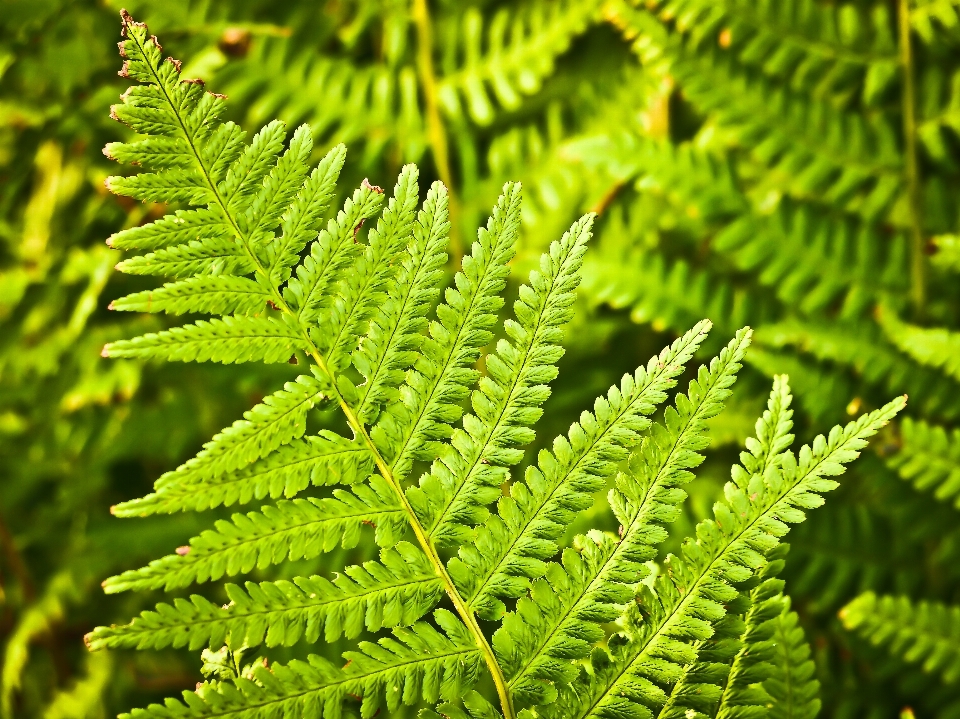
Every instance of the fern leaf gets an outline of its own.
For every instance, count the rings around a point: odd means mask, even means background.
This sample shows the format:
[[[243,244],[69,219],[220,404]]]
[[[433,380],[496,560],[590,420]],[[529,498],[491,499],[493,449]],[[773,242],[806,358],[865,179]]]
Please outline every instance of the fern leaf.
[[[283,500],[274,506],[266,506],[259,512],[234,514],[231,521],[221,520],[215,523],[216,530],[207,530],[191,540],[189,545],[138,570],[130,570],[104,581],[104,589],[109,593],[133,590],[185,587],[195,582],[211,581],[290,560],[311,558],[341,546],[345,548],[356,546],[364,523],[376,526],[376,541],[382,546],[392,546],[402,534],[406,524],[406,517],[391,487],[375,475],[368,484],[358,485],[350,491],[337,489],[332,498]]]
[[[539,407],[549,396],[548,382],[557,375],[556,364],[562,353],[560,345],[563,327],[570,318],[583,255],[590,237],[593,218],[588,215],[579,221],[541,257],[540,271],[531,273],[530,284],[520,288],[520,298],[515,304],[516,320],[505,323],[510,340],[501,340],[495,353],[486,357],[486,375],[473,395],[472,403],[476,416],[468,413],[463,419],[463,430],[454,430],[449,451],[433,464],[431,474],[422,479],[420,491],[408,490],[408,495],[434,542],[440,545],[451,545],[465,538],[469,532],[464,525],[478,524],[485,518],[486,506],[500,495],[500,488],[507,476],[506,468],[522,459],[521,447],[533,440],[532,426],[542,413]]]
[[[400,390],[402,401],[390,407],[371,431],[371,437],[385,456],[398,479],[405,478],[416,458],[432,459],[436,440],[450,436],[450,425],[462,416],[459,402],[467,396],[467,387],[476,380],[478,373],[473,367],[480,354],[480,348],[492,338],[491,328],[503,303],[500,293],[504,288],[509,270],[507,264],[514,255],[520,220],[520,185],[508,183],[498,201],[486,228],[480,230],[471,254],[463,259],[463,268],[455,277],[455,287],[446,291],[446,303],[437,308],[438,321],[430,324],[430,337],[423,341],[420,358]]]
[[[331,149],[313,171],[294,201],[282,217],[282,234],[265,248],[268,258],[266,265],[269,269],[271,282],[277,287],[289,279],[291,270],[299,261],[300,252],[317,233],[335,192],[335,187],[346,156],[346,147],[341,144]]]
[[[187,646],[192,650],[226,644],[232,647],[253,646],[290,646],[303,639],[312,644],[321,639],[329,643],[343,636],[354,638],[364,630],[374,632],[386,627],[412,624],[423,616],[436,604],[443,592],[441,583],[423,553],[410,543],[402,542],[394,548],[381,551],[380,562],[371,561],[348,567],[331,581],[319,576],[276,582],[246,583],[245,589],[233,584],[225,585],[231,603],[222,608],[198,595],[157,606],[156,611],[145,611],[128,625],[99,628],[84,638],[89,649],[120,648],[154,649]]]
[[[818,698],[820,683],[815,678],[815,665],[811,658],[811,649],[805,638],[796,613],[790,609],[790,601],[787,597],[781,614],[775,623],[773,639],[775,648],[771,675],[763,682],[763,688],[772,699],[769,714],[770,719],[814,719],[820,711],[822,701]]]
[[[900,426],[902,445],[901,449],[887,461],[889,465],[896,469],[902,478],[912,482],[919,491],[933,491],[933,495],[940,501],[952,501],[960,509],[960,430],[954,430],[949,433],[941,427],[907,417]]]
[[[620,387],[613,386],[606,397],[595,401],[594,413],[584,412],[565,438],[554,440],[553,452],[541,451],[537,467],[528,469],[524,482],[512,486],[510,497],[501,500],[498,512],[478,535],[475,547],[463,547],[458,558],[450,560],[450,573],[481,616],[502,614],[503,608],[497,597],[519,596],[529,583],[527,578],[543,575],[545,561],[557,553],[557,540],[576,513],[592,504],[592,494],[602,487],[601,477],[613,470],[616,462],[626,458],[628,449],[638,442],[639,432],[651,425],[648,416],[666,398],[665,391],[674,385],[677,377],[705,337],[710,325],[704,320],[632,376],[625,376]],[[746,347],[746,336],[737,339]]]
[[[296,270],[296,276],[290,279],[284,291],[284,297],[301,324],[308,325],[322,315],[324,305],[328,302],[327,289],[352,260],[358,251],[355,241],[356,235],[365,219],[375,216],[382,204],[382,193],[369,185],[358,189],[347,200],[335,219],[331,219],[312,244],[310,253]]]
[[[617,619],[635,594],[634,586],[647,574],[642,563],[654,557],[656,547],[667,535],[662,525],[674,520],[685,494],[679,487],[691,479],[690,470],[703,460],[698,451],[706,447],[706,421],[719,412],[734,380],[749,341],[749,333],[743,330],[709,366],[700,368],[697,380],[691,383],[688,395],[678,395],[676,407],[666,411],[666,426],[656,424],[629,460],[630,473],[620,474],[608,498],[622,527],[619,543],[595,531],[575,542],[589,559],[590,575],[584,575],[583,565],[564,553],[564,567],[576,570],[576,577],[562,580],[577,589],[560,591],[556,610],[511,628],[505,620],[504,629],[495,636],[495,647],[506,654],[509,646],[524,647],[510,661],[513,692],[526,701],[548,700],[556,696],[543,682],[566,683],[575,677],[572,665],[557,662],[558,656],[587,656],[586,637],[596,641],[603,635],[595,623]],[[559,570],[553,569],[555,583]]]
[[[245,413],[244,418],[218,433],[199,453],[176,470],[163,475],[156,483],[155,487],[159,492],[165,488],[188,483],[195,485],[208,478],[213,478],[244,467],[303,434],[305,427],[307,412],[322,399],[319,382],[315,378],[303,375],[294,382],[287,382],[283,389],[265,398],[263,402]]]
[[[163,288],[135,293],[111,302],[109,309],[124,311],[151,312],[166,312],[170,314],[198,313],[247,315],[261,313],[272,298],[258,283],[243,277],[217,276],[195,277],[173,283],[166,283]]]
[[[433,183],[413,228],[413,239],[393,281],[394,289],[372,318],[368,332],[353,355],[353,364],[367,380],[359,390],[358,417],[368,425],[375,420],[383,404],[393,396],[393,390],[403,382],[403,371],[414,363],[420,343],[422,330],[427,327],[426,315],[439,292],[438,286],[447,256],[445,252],[449,222],[447,191],[441,183]]]
[[[319,435],[302,437],[281,446],[263,458],[238,471],[216,476],[204,473],[202,482],[172,481],[157,487],[157,491],[142,498],[115,505],[110,512],[119,517],[144,516],[188,510],[201,511],[223,505],[243,504],[255,499],[293,497],[311,485],[355,484],[369,477],[373,464],[372,455],[364,444],[356,440],[349,440],[325,429]]]
[[[337,297],[333,304],[329,328],[329,338],[325,337],[321,348],[325,353],[331,371],[342,371],[349,363],[351,354],[356,348],[374,310],[386,300],[384,291],[386,283],[392,276],[401,253],[405,253],[408,240],[414,223],[419,190],[418,185],[419,172],[414,165],[407,165],[402,170],[394,191],[394,196],[384,210],[375,229],[370,232],[369,243],[355,261],[347,276],[339,282]]]
[[[855,631],[876,645],[885,645],[892,654],[909,663],[920,663],[925,672],[938,674],[947,684],[960,679],[960,607],[945,605],[938,602],[913,602],[907,597],[878,596],[871,591],[859,596],[845,607],[840,614],[846,628]]]
[[[132,257],[118,263],[117,270],[128,274],[185,277],[195,275],[239,275],[248,274],[254,270],[254,264],[241,246],[234,239],[217,234],[210,237],[156,250],[145,255]]]
[[[226,242],[232,241],[232,233],[229,227],[215,211],[205,208],[188,210],[178,210],[151,223],[123,230],[110,236],[107,241],[108,246],[120,250],[132,250],[151,251],[197,241],[216,239]]]
[[[920,364],[940,369],[952,378],[960,381],[960,334],[944,328],[925,328],[903,322],[891,310],[884,310],[879,313],[880,323],[887,337],[897,348]]]
[[[622,640],[614,643],[611,657],[594,661],[594,675],[581,679],[579,707],[572,715],[579,717],[609,717],[632,711],[634,704],[650,701],[645,695],[653,682],[673,684],[681,677],[681,666],[697,661],[695,642],[707,639],[714,633],[713,626],[726,615],[723,604],[738,596],[731,583],[746,581],[764,566],[764,554],[776,546],[791,524],[804,520],[806,510],[822,505],[821,494],[838,486],[830,477],[843,473],[843,465],[855,459],[865,442],[903,408],[902,397],[842,428],[836,426],[827,438],[818,435],[811,446],[802,447],[797,457],[786,451],[764,476],[753,474],[745,488],[731,482],[725,488],[727,502],[715,505],[715,519],[698,524],[696,541],[690,540],[683,547],[684,558],[668,557],[669,574],[658,577],[655,594],[644,586],[637,605],[625,619],[626,632]]]
[[[103,356],[116,358],[131,357],[185,361],[233,363],[257,361],[276,363],[287,361],[298,350],[306,349],[307,343],[299,329],[290,323],[267,317],[227,316],[145,335],[129,340],[122,340],[105,345]]]
[[[574,38],[585,31],[596,15],[596,4],[580,0],[564,0],[560,2],[537,2],[529,4],[512,18],[506,7],[497,13],[489,24],[484,43],[483,20],[479,9],[470,8],[459,17],[461,28],[449,27],[447,47],[454,49],[462,37],[464,64],[442,77],[438,89],[439,98],[447,113],[454,117],[462,117],[460,94],[464,96],[470,117],[480,125],[490,124],[494,118],[494,111],[487,90],[488,85],[504,108],[514,110],[521,104],[521,94],[532,94],[538,90],[543,79],[552,72],[555,59],[567,49]]]
[[[239,677],[233,682],[217,682],[201,686],[196,692],[184,692],[184,704],[170,700],[164,705],[155,704],[122,717],[126,719],[185,719],[229,716],[235,719],[292,719],[306,716],[339,719],[345,715],[345,704],[352,699],[361,700],[359,711],[362,719],[372,719],[383,706],[395,713],[403,704],[412,705],[424,700],[430,702],[459,699],[478,681],[481,664],[480,654],[465,627],[449,612],[439,609],[434,615],[443,632],[424,622],[393,630],[395,638],[383,638],[377,643],[362,642],[358,651],[345,653],[349,664],[341,669],[320,656],[311,655],[307,662],[295,660],[286,665],[258,666],[250,678]]]

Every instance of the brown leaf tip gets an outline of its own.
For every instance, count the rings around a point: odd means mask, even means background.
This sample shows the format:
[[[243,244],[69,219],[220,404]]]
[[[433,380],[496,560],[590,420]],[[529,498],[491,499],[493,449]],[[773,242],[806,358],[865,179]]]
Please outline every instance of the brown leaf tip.
[[[107,309],[110,310],[115,310],[115,302],[112,301],[108,304]]]
[[[219,99],[224,100],[228,99],[228,96],[224,94],[216,93],[212,93],[212,92],[208,94],[210,94],[214,97]]]
[[[109,351],[109,344],[106,344],[102,349],[100,355],[101,353],[101,357],[105,357],[105,358],[110,356]]]
[[[383,188],[371,184],[367,178],[365,178],[361,184],[362,187],[378,194],[383,194],[384,192]]]
[[[165,62],[169,62],[173,64],[175,68],[175,71],[179,74],[182,68],[182,62],[179,60],[171,57],[167,57]]]
[[[116,234],[113,234],[105,240],[105,244],[109,247],[114,247],[114,245]]]
[[[129,71],[129,66],[130,60],[125,60],[120,71],[118,71],[118,76],[125,78],[130,78]]]
[[[127,37],[127,28],[132,26],[137,27],[146,27],[145,23],[140,23],[134,20],[134,19],[126,9],[121,9],[120,12],[122,22],[121,35],[123,37]]]
[[[186,84],[191,84],[203,86],[205,85],[205,81],[199,78],[195,78],[191,79],[185,79],[181,80],[181,83]]]
[[[178,547],[175,551],[177,555],[181,556],[185,556],[189,554],[192,548],[188,545]]]

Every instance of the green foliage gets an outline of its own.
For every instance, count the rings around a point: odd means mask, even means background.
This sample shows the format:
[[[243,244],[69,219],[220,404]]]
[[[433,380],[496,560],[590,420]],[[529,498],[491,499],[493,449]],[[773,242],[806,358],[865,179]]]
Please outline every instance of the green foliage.
[[[857,632],[874,644],[888,645],[890,651],[907,662],[921,663],[924,671],[937,673],[948,683],[955,682],[960,675],[960,654],[958,650],[958,637],[960,633],[960,609],[935,602],[922,602],[914,604],[906,597],[878,596],[873,593],[865,593],[846,606],[840,614],[847,628]]]
[[[609,712],[623,716],[798,716],[861,717],[913,706],[919,715],[949,716],[958,701],[955,686],[902,663],[909,641],[874,648],[850,635],[834,614],[862,592],[909,597],[911,606],[956,605],[959,585],[953,449],[957,415],[957,143],[960,133],[955,1],[590,0],[164,3],[130,0],[185,65],[167,62],[146,35],[125,70],[137,84],[113,111],[131,127],[119,130],[103,110],[116,97],[115,0],[11,1],[0,15],[0,600],[3,711],[10,716],[103,717],[195,686],[202,652],[204,687],[149,714],[372,715],[479,718]],[[910,416],[884,429],[823,508],[794,529],[787,563],[768,514],[789,506],[776,493],[797,479],[780,460],[797,434],[816,454],[818,427],[863,421],[900,394],[910,394]],[[772,379],[780,402],[757,432],[726,490],[727,469],[762,408]]]
[[[282,465],[315,460],[316,449],[303,439],[308,411],[326,402],[340,409],[353,437],[319,435],[338,449],[350,444],[367,454],[368,462],[340,463],[341,475],[310,480],[319,490],[337,480],[352,487],[290,500],[220,521],[169,556],[104,581],[106,592],[180,588],[356,546],[369,524],[382,559],[346,568],[331,581],[320,576],[224,587],[231,601],[221,609],[202,595],[159,605],[126,625],[97,629],[86,637],[90,648],[207,646],[213,678],[176,701],[136,711],[129,716],[340,716],[358,696],[362,717],[408,705],[462,700],[470,713],[513,718],[519,708],[563,716],[650,715],[712,706],[726,716],[767,696],[751,686],[767,676],[771,621],[779,615],[781,582],[748,587],[791,524],[801,522],[873,435],[904,407],[903,397],[793,452],[791,396],[785,377],[777,377],[766,412],[714,510],[657,575],[650,566],[709,442],[707,422],[719,414],[741,367],[752,333],[743,328],[654,425],[652,415],[707,336],[711,323],[703,321],[603,395],[513,483],[509,468],[521,461],[558,370],[564,326],[569,324],[593,216],[584,216],[544,253],[503,324],[504,338],[492,343],[520,227],[520,186],[508,183],[430,321],[426,321],[442,277],[435,271],[448,225],[448,194],[436,182],[417,213],[417,169],[405,166],[388,203],[381,189],[365,181],[310,243],[296,242],[304,257],[289,273],[274,271],[298,225],[329,197],[329,168],[342,165],[342,147],[334,148],[311,175],[307,163],[311,132],[302,125],[283,150],[284,125],[272,121],[246,144],[236,126],[220,120],[223,99],[180,77],[180,62],[163,57],[156,38],[124,12],[123,76],[138,80],[111,114],[146,138],[110,146],[110,155],[145,168],[138,174],[108,179],[109,189],[139,199],[196,205],[235,241],[247,264],[197,268],[195,275],[164,286],[164,297],[204,296],[189,308],[223,315],[105,345],[103,356],[221,363],[290,361],[310,368],[217,435],[192,459],[158,479],[153,496],[114,510],[125,515],[190,508],[175,499],[195,493],[199,507],[222,502],[224,482],[283,451]],[[241,671],[238,656],[252,646],[278,647],[387,629],[395,635],[344,653],[343,669],[318,654],[280,664],[258,660]],[[608,500],[622,528],[617,539],[596,530],[573,539],[575,548],[561,551],[564,532],[626,460]],[[720,673],[695,668],[715,657],[702,643],[726,636],[726,606],[743,636]],[[211,294],[206,279],[241,278],[267,298],[256,306],[237,302],[224,282]],[[167,312],[139,294],[113,302],[113,308]],[[470,693],[482,676],[494,688],[500,710]],[[308,490],[302,472],[284,495]],[[491,640],[477,619],[501,622]],[[236,666],[210,661],[219,645]],[[429,470],[414,484],[415,467],[433,459]],[[616,619],[618,631],[607,640],[602,626]],[[456,613],[435,608],[445,593]],[[377,226],[364,234],[363,222],[374,217]],[[435,625],[419,620],[432,609]]]

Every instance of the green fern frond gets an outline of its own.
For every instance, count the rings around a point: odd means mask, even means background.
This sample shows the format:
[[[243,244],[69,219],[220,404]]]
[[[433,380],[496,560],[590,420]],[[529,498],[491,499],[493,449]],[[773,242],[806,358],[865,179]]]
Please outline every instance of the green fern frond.
[[[889,340],[902,352],[922,365],[939,369],[954,380],[960,380],[960,334],[944,328],[926,328],[904,322],[897,317],[891,310],[885,309],[879,313],[880,324]]]
[[[728,483],[725,489],[727,502],[715,505],[715,520],[707,520],[698,525],[697,541],[690,540],[683,547],[684,558],[669,557],[668,574],[658,577],[655,592],[642,587],[638,606],[627,615],[623,640],[613,644],[610,659],[595,658],[593,675],[582,678],[575,716],[607,717],[630,711],[633,704],[664,703],[667,697],[653,683],[673,684],[681,677],[681,666],[696,661],[697,654],[691,643],[709,638],[714,632],[713,625],[727,615],[722,604],[738,596],[732,584],[750,579],[764,564],[763,554],[776,546],[791,524],[804,520],[806,510],[822,505],[821,493],[837,487],[837,482],[826,477],[837,476],[872,436],[904,406],[903,397],[842,428],[836,426],[828,439],[819,435],[811,446],[802,447],[798,457],[784,451],[766,474],[741,475],[745,484]]]
[[[520,298],[514,305],[516,320],[507,320],[505,329],[509,338],[498,342],[496,353],[486,356],[486,374],[471,399],[476,415],[468,414],[463,417],[463,430],[455,430],[450,442],[450,450],[433,463],[430,475],[421,479],[419,490],[410,490],[407,494],[434,542],[440,545],[450,545],[469,537],[469,526],[481,523],[487,514],[486,506],[496,499],[507,476],[506,468],[520,461],[523,447],[533,439],[532,426],[542,413],[539,407],[549,396],[548,383],[557,375],[556,364],[562,354],[560,343],[564,326],[570,319],[581,264],[591,232],[593,217],[587,216],[579,221],[542,257],[540,270],[531,273],[530,284],[520,287]]]
[[[842,315],[850,318],[859,315],[885,292],[904,291],[907,274],[908,248],[905,236],[885,237],[882,241],[875,229],[823,216],[817,217],[810,208],[783,203],[776,213],[763,217],[747,215],[724,228],[716,240],[715,247],[719,252],[732,255],[739,268],[756,272],[759,283],[775,288],[778,296],[786,305],[799,308],[805,315],[821,311],[843,296]]]
[[[442,585],[423,553],[409,543],[401,542],[394,548],[381,551],[380,562],[371,561],[348,567],[331,581],[319,576],[276,582],[247,583],[244,588],[231,584],[224,585],[231,602],[223,608],[198,595],[169,604],[159,604],[155,611],[146,611],[128,625],[98,628],[84,639],[90,649],[114,648],[155,649],[186,646],[193,650],[208,646],[291,646],[302,639],[313,644],[321,637],[329,643],[342,636],[353,639],[363,631],[376,632],[382,628],[413,624],[435,606],[443,591]]]
[[[721,46],[745,65],[756,67],[768,75],[782,79],[793,87],[810,90],[816,95],[847,95],[860,89],[868,103],[882,93],[897,76],[899,59],[888,10],[880,5],[867,18],[867,11],[850,4],[835,6],[822,6],[810,0],[796,0],[780,3],[754,3],[735,0],[713,3],[702,0],[665,0],[652,5],[663,19],[675,19],[676,30],[692,37],[693,41],[704,45],[719,40]]]
[[[347,653],[348,665],[342,669],[315,654],[306,661],[295,660],[286,665],[260,665],[254,669],[250,678],[239,677],[233,682],[214,682],[203,685],[195,692],[184,692],[184,704],[173,700],[121,715],[124,719],[179,719],[217,717],[240,719],[292,718],[310,716],[338,719],[344,715],[344,703],[352,699],[360,701],[359,712],[364,719],[372,719],[383,706],[392,713],[403,705],[414,705],[423,700],[434,703],[439,699],[457,699],[478,681],[481,662],[479,653],[465,627],[449,611],[437,610],[435,617],[443,632],[425,623],[394,630],[395,638],[383,638],[376,643],[362,642],[357,651]]]
[[[610,19],[630,38],[639,37],[634,48],[646,63],[659,64],[682,84],[685,96],[701,111],[713,115],[717,123],[734,134],[739,144],[748,149],[758,164],[766,169],[765,185],[801,198],[816,195],[868,220],[886,217],[906,187],[902,158],[893,128],[882,118],[867,118],[858,114],[839,111],[828,103],[795,94],[783,87],[774,87],[743,72],[717,49],[693,48],[681,37],[671,34],[651,12],[616,3]],[[727,102],[730,92],[737,92],[738,103]]]
[[[772,673],[763,683],[763,688],[772,699],[769,715],[770,719],[814,719],[819,713],[822,704],[819,698],[820,683],[815,677],[815,667],[811,657],[811,649],[800,626],[797,612],[790,610],[790,601],[788,596],[784,603],[783,611],[774,623]]]
[[[477,8],[471,8],[444,29],[446,51],[441,66],[443,74],[439,82],[438,97],[445,111],[453,118],[463,117],[461,95],[472,120],[481,125],[491,124],[495,116],[490,91],[506,110],[515,110],[521,104],[521,95],[530,95],[538,90],[544,78],[552,73],[555,59],[567,49],[574,38],[584,32],[597,14],[597,3],[581,0],[564,0],[560,2],[545,2],[538,0],[520,6],[519,13],[504,8],[494,15],[484,33],[483,17]]]
[[[844,607],[840,614],[846,628],[856,632],[876,645],[884,645],[892,654],[909,663],[921,663],[924,671],[938,674],[947,684],[960,678],[960,607],[925,601],[914,603],[908,597],[878,596],[871,591],[860,596]]]
[[[369,477],[374,462],[368,448],[356,439],[349,440],[326,429],[317,435],[301,437],[279,447],[272,453],[235,472],[218,476],[204,473],[202,481],[172,481],[156,484],[156,491],[142,498],[121,503],[112,507],[111,512],[118,517],[139,516],[188,510],[201,511],[223,505],[244,504],[254,499],[293,497],[311,485],[355,484]],[[163,476],[177,476],[178,470]]]
[[[375,474],[368,484],[357,485],[351,490],[334,490],[333,498],[283,500],[274,506],[268,505],[258,512],[234,514],[231,521],[216,521],[216,530],[206,530],[172,555],[153,561],[144,568],[125,572],[104,582],[106,592],[161,588],[170,589],[249,572],[256,567],[262,568],[288,560],[311,558],[341,546],[347,549],[357,545],[364,524],[374,525],[377,542],[382,546],[392,546],[402,535],[407,520],[391,487]]]
[[[938,500],[946,502],[952,501],[960,509],[960,430],[955,429],[948,433],[944,428],[907,417],[900,426],[902,448],[888,460],[888,464],[897,470],[902,478],[912,482],[919,491],[931,491]]]

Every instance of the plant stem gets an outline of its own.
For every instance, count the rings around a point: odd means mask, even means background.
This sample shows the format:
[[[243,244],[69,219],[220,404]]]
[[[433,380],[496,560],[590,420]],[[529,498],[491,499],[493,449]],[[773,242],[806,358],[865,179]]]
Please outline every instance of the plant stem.
[[[920,177],[917,148],[916,105],[913,57],[911,39],[909,0],[899,0],[899,9],[898,18],[900,46],[900,56],[903,75],[902,105],[906,178],[907,184],[911,247],[911,299],[916,319],[920,319],[923,315],[926,298],[926,266],[923,237]]]
[[[440,179],[448,189],[448,208],[451,226],[450,237],[450,254],[452,265],[459,268],[463,253],[463,245],[460,239],[459,214],[459,206],[453,190],[453,181],[449,158],[449,143],[439,104],[437,82],[433,60],[433,30],[427,0],[413,0],[412,12],[417,30],[417,68],[420,84],[424,99],[428,130],[428,139],[436,168]]]

